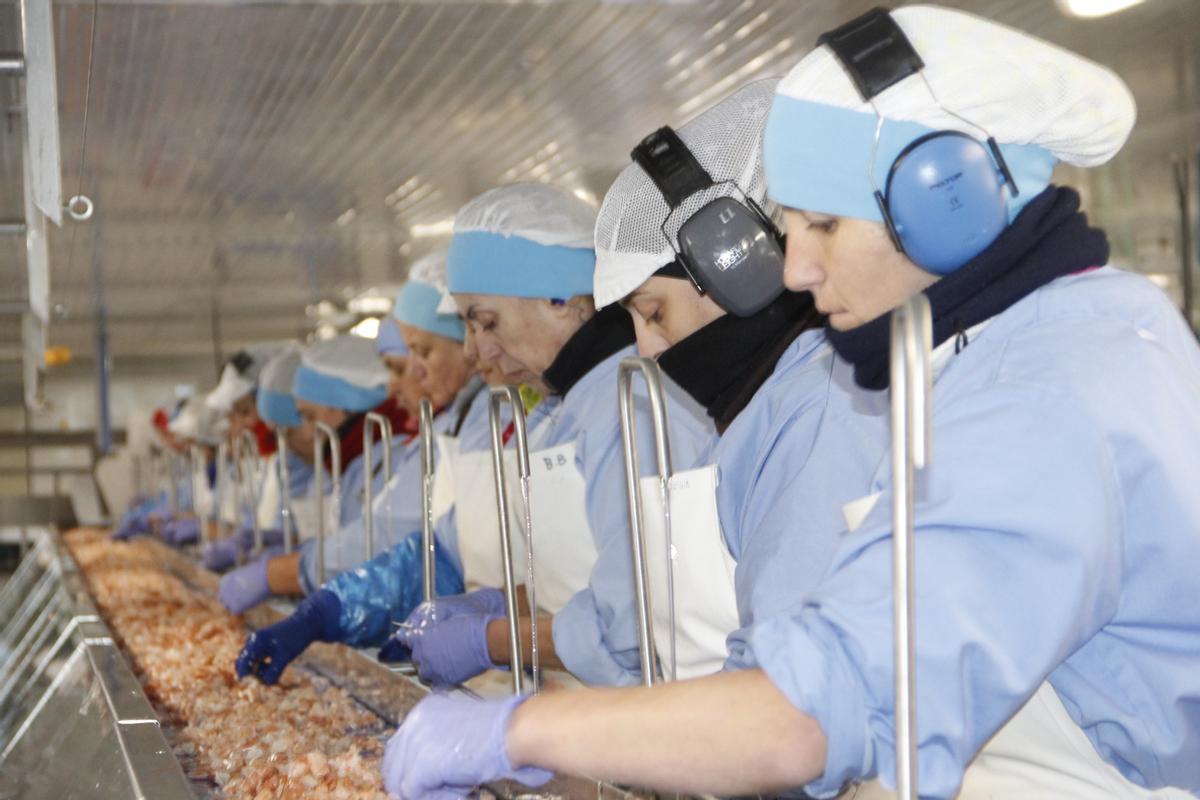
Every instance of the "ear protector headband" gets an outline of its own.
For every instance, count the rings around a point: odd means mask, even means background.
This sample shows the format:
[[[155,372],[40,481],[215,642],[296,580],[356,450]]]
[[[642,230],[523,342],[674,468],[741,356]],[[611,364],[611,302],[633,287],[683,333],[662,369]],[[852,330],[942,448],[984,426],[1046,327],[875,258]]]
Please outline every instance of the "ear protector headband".
[[[921,268],[938,275],[946,275],[965,264],[989,246],[1008,225],[1008,199],[1004,187],[1014,199],[1020,193],[996,142],[986,130],[941,105],[923,72],[925,65],[898,24],[885,9],[876,8],[838,28],[821,35],[816,43],[829,46],[864,100],[873,104],[874,97],[893,85],[913,75],[919,75],[940,109],[985,134],[984,142],[959,131],[937,131],[918,138],[905,147],[890,166],[883,192],[874,179],[875,160],[883,118],[879,116],[868,169],[875,199],[895,247]]]
[[[673,129],[665,126],[646,137],[631,153],[632,158],[646,173],[662,193],[671,210],[659,228],[676,254],[676,261],[700,294],[708,294],[726,311],[740,317],[751,316],[775,300],[784,290],[782,235],[763,210],[732,181],[714,181]],[[685,221],[678,231],[678,248],[666,232],[667,220],[685,200],[699,192],[724,184],[733,188],[740,197],[720,196],[705,204]]]

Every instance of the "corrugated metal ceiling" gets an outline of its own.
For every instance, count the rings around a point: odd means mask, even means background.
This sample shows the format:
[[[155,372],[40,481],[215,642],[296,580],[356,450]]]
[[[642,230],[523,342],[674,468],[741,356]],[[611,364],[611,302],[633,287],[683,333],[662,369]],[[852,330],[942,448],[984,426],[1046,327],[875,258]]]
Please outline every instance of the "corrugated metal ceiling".
[[[598,199],[638,138],[664,122],[681,122],[744,81],[785,72],[823,31],[876,2],[798,2],[794,0],[721,0],[695,3],[300,3],[256,4],[103,2],[99,5],[84,188],[98,205],[92,222],[66,224],[51,234],[52,300],[66,313],[51,326],[51,341],[89,353],[94,309],[93,271],[102,269],[116,357],[209,353],[215,323],[227,345],[307,333],[306,304],[401,280],[408,262],[430,246],[462,201],[496,184],[529,178],[557,182]],[[1193,0],[1153,0],[1115,17],[1089,22],[1065,19],[1051,0],[963,0],[952,3],[1049,38],[1115,67],[1132,85],[1141,110],[1141,123],[1127,154],[1088,180],[1089,205],[1108,223],[1129,259],[1147,251],[1139,235],[1178,225],[1170,192],[1169,153],[1196,151],[1200,25]],[[56,3],[65,197],[80,185],[79,154],[92,4]],[[20,216],[20,145],[11,114],[0,138],[0,217]],[[1,292],[20,292],[21,249],[0,244]],[[0,4],[0,50],[15,50],[13,4]],[[15,106],[14,81],[0,81],[0,102]]]

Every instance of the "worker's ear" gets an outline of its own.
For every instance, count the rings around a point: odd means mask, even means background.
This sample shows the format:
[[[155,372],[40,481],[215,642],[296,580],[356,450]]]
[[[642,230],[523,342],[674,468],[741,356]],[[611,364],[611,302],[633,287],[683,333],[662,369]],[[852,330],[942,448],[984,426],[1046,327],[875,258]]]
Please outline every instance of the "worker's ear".
[[[552,315],[564,318],[575,318],[581,323],[590,319],[595,313],[595,307],[593,297],[586,295],[577,295],[565,300],[559,299],[552,299],[542,301],[550,305]]]

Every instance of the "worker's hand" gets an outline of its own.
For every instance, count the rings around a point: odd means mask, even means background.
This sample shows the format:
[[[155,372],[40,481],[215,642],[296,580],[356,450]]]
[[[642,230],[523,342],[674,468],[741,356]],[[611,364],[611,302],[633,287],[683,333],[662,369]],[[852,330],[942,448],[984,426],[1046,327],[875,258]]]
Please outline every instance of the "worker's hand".
[[[112,540],[124,541],[134,537],[147,534],[149,530],[149,522],[148,515],[140,509],[135,508],[129,510],[123,517],[111,536]]]
[[[502,592],[489,586],[469,593],[435,598],[434,603],[421,603],[410,615],[403,625],[380,649],[378,657],[383,663],[414,660],[409,643],[418,632],[428,629],[436,623],[442,623],[454,618],[469,615],[486,615],[489,619],[502,618],[505,614],[505,598]],[[490,668],[490,662],[484,669]],[[486,639],[486,622],[484,627]]]
[[[253,675],[266,684],[273,685],[278,681],[286,666],[315,641],[337,641],[340,636],[340,621],[341,605],[336,595],[327,590],[319,590],[302,602],[290,617],[251,634],[237,659],[235,669],[239,679]]]
[[[407,715],[398,731],[388,742],[382,763],[385,790],[403,800],[425,800],[467,796],[471,789],[485,782],[504,779],[514,780],[529,786],[539,786],[550,780],[552,773],[535,767],[514,768],[509,760],[505,742],[510,716],[525,697],[510,697],[497,700],[482,700],[460,695],[444,695],[434,694],[423,700]]]
[[[221,578],[218,590],[218,598],[225,607],[234,614],[240,614],[268,599],[272,595],[267,578],[267,567],[268,557],[263,558],[235,569]]]
[[[424,604],[415,609],[392,639],[408,648],[420,678],[436,686],[457,685],[496,666],[491,660],[487,645],[487,627],[492,620],[504,618],[503,613],[495,613],[490,610],[463,612],[443,618],[438,612],[443,600],[436,599],[432,611]]]
[[[195,517],[188,517],[169,521],[163,529],[163,538],[169,544],[176,547],[181,547],[197,542],[199,538],[201,521]]]
[[[222,572],[234,566],[239,558],[251,553],[253,549],[253,530],[244,527],[236,536],[215,540],[206,545],[202,555],[204,566],[211,571]],[[283,537],[282,532],[277,530],[265,530],[262,535],[266,553],[282,550],[276,546],[282,545]]]

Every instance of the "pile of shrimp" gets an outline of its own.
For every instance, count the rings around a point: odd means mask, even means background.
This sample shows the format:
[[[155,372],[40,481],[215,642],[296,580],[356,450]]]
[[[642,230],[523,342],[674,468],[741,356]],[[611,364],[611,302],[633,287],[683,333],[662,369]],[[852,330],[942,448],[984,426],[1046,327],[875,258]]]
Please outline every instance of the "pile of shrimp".
[[[336,687],[318,687],[313,680],[291,668],[285,672],[278,686],[268,687],[252,679],[238,681],[234,671],[235,659],[248,633],[240,621],[215,602],[192,591],[155,561],[149,547],[138,542],[112,542],[102,531],[80,530],[66,534],[67,545],[83,572],[106,623],[129,655],[150,699],[179,731],[173,747],[196,779],[216,782],[225,797],[259,800],[301,798],[384,798],[379,767],[383,744],[378,740],[379,720],[356,705],[350,697]]]

